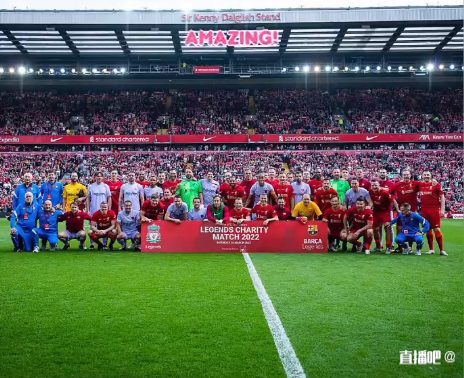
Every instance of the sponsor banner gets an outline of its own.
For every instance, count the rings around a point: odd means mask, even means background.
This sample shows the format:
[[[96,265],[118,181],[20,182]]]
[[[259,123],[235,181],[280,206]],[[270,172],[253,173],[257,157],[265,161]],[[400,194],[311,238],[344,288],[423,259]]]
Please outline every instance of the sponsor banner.
[[[404,143],[413,142],[420,143],[435,142],[439,143],[462,142],[463,140],[462,134],[457,133],[451,134],[281,134],[283,135],[275,134],[265,135],[261,134],[199,135],[106,135],[84,136],[0,136],[0,144],[111,144],[144,144],[163,143],[184,144],[207,143],[216,143],[220,144],[229,143],[294,143],[298,144],[303,143]]]
[[[464,219],[464,214],[462,213],[453,213],[452,215],[452,219]]]
[[[231,30],[227,31],[219,30],[190,30],[187,34],[184,42],[187,47],[202,47],[207,46],[212,47],[227,46],[244,47],[261,45],[259,46],[275,46],[279,44],[279,35],[277,30]]]
[[[75,144],[149,144],[155,143],[155,135],[96,135],[94,136],[0,136],[0,144]]]
[[[264,135],[265,141],[269,143],[390,143],[413,142],[458,142],[463,141],[462,134],[456,133],[445,134],[442,133],[438,134],[289,134],[275,135],[277,134]]]
[[[327,227],[326,222],[313,221],[305,224],[295,221],[279,221],[270,223],[267,227],[263,226],[263,222],[259,221],[246,222],[241,226],[229,225],[219,226],[212,222],[190,221],[185,221],[178,225],[172,222],[164,221],[154,221],[142,224],[142,252],[169,252],[196,253],[200,252],[215,253],[238,253],[242,252],[259,253],[305,253],[328,252]]]
[[[230,13],[213,13],[209,12],[207,13],[185,13],[181,14],[181,22],[191,24],[206,24],[229,23],[238,24],[242,23],[259,22],[265,21],[268,22],[281,22],[281,18],[282,16],[280,12],[259,12],[237,13],[238,12]]]
[[[219,66],[195,66],[194,69],[194,73],[197,74],[220,74],[221,72],[221,67]]]
[[[175,144],[184,143],[182,144],[203,143],[248,143],[248,135],[229,134],[231,135],[171,135],[171,143]]]

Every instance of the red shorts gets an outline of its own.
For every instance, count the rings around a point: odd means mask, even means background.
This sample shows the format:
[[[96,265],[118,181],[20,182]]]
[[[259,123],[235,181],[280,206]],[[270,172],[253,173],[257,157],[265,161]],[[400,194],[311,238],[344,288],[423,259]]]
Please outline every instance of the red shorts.
[[[426,219],[430,224],[430,229],[439,228],[441,227],[441,222],[440,209],[438,208],[423,208],[422,207],[421,212],[422,217]]]
[[[331,238],[341,240],[341,235],[340,235],[343,230],[337,229],[333,229],[333,230],[329,228],[329,235]]]
[[[376,228],[383,226],[383,224],[391,221],[391,215],[389,210],[388,212],[374,213],[373,216],[373,227]]]

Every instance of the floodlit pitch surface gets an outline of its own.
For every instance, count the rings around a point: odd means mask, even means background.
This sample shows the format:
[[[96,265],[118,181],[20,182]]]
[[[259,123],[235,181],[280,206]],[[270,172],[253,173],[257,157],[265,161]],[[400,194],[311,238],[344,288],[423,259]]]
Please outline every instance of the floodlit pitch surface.
[[[131,252],[70,252],[12,253],[7,222],[2,219],[0,239],[0,377],[231,377],[286,377],[243,256],[239,254],[143,254]],[[463,377],[463,221],[444,221],[445,245],[450,257],[423,256],[340,254],[256,254],[251,257],[307,376],[314,377]],[[442,350],[441,365],[399,366],[400,350]],[[447,351],[455,351],[457,360],[451,364],[445,363],[443,355]]]

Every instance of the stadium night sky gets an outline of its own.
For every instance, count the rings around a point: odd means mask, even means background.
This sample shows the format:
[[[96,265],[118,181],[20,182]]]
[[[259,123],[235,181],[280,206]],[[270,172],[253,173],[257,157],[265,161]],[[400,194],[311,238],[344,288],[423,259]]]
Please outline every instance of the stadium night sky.
[[[170,10],[211,9],[252,9],[302,8],[317,8],[323,6],[324,8],[333,7],[347,7],[348,5],[352,7],[413,6],[424,6],[463,5],[462,0],[447,0],[443,1],[423,0],[375,0],[371,1],[361,0],[330,0],[323,3],[314,1],[296,0],[288,0],[284,1],[278,0],[255,1],[243,0],[226,1],[216,0],[200,0],[193,2],[190,0],[171,0],[166,8],[166,2],[151,0],[99,0],[97,3],[93,0],[82,0],[78,2],[66,2],[54,0],[45,0],[41,1],[33,0],[2,0],[0,8],[10,10],[14,9],[45,10],[55,9],[60,10],[103,10],[107,9],[126,10],[157,10],[166,9]]]

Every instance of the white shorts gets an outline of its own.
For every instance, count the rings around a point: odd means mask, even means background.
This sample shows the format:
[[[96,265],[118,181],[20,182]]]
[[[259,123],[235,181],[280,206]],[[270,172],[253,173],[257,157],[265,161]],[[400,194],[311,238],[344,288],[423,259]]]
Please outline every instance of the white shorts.
[[[69,240],[76,239],[80,238],[79,237],[79,233],[73,233],[67,230],[66,231],[67,235]]]
[[[139,232],[137,231],[134,231],[130,232],[122,232],[122,234],[125,240],[126,239],[134,239],[137,234],[139,234]]]

